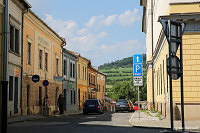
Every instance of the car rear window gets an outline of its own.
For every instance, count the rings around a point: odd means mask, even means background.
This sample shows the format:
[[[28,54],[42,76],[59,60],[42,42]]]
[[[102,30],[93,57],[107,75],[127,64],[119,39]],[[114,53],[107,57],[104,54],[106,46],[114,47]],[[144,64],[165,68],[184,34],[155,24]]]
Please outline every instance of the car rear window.
[[[98,101],[96,100],[88,100],[84,103],[89,104],[98,104]]]

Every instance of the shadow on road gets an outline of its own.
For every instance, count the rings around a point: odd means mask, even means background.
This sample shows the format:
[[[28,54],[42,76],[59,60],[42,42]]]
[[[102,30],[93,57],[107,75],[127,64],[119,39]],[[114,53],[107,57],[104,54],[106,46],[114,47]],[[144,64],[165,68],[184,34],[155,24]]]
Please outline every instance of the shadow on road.
[[[35,121],[33,121],[9,125],[8,129],[8,133],[158,133],[162,131],[166,129],[156,128],[144,128],[146,127],[141,128],[135,127],[131,127],[127,124],[123,125],[119,125],[113,124],[113,113],[106,113],[102,115],[91,114],[87,115],[80,115],[61,116],[48,118]]]

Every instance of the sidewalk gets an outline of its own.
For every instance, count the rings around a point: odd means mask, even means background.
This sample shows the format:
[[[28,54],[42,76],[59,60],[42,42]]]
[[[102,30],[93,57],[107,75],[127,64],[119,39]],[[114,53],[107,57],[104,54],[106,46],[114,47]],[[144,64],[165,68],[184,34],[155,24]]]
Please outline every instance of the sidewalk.
[[[146,127],[163,128],[169,128],[171,127],[170,122],[170,120],[163,119],[161,120],[158,116],[157,118],[155,113],[151,113],[149,112],[150,115],[146,114],[148,113],[140,112],[140,119],[138,116],[138,112],[134,112],[132,116],[130,120],[129,119],[129,123],[131,126],[142,127]],[[186,131],[195,131],[200,132],[200,120],[194,120],[192,121],[185,121],[185,127]],[[176,130],[180,130],[182,126],[182,125],[181,121],[176,121],[178,120],[174,121],[174,127]]]
[[[21,122],[30,121],[37,120],[49,117],[53,117],[66,116],[77,114],[81,114],[82,112],[83,111],[79,111],[77,112],[70,112],[60,115],[59,114],[49,115],[45,116],[41,114],[35,115],[20,116],[18,116],[8,117],[7,122],[8,120],[8,124],[12,124]]]
[[[21,122],[35,120],[43,118],[46,118],[48,116],[44,116],[40,114],[41,115],[34,115],[20,116],[8,117],[7,122],[8,120],[8,124],[18,123]]]

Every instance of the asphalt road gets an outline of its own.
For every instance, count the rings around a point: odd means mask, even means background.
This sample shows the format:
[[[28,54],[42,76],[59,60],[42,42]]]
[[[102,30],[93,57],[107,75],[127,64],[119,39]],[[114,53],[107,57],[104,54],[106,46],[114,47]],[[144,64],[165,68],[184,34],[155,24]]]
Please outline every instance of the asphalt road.
[[[164,129],[139,128],[137,127],[130,127],[129,123],[129,119],[131,118],[132,113],[105,113],[102,115],[91,114],[89,115],[84,115],[78,114],[80,115],[60,116],[51,117],[47,118],[33,121],[27,121],[25,122],[12,124],[8,126],[8,133],[150,133],[154,133],[159,132]]]

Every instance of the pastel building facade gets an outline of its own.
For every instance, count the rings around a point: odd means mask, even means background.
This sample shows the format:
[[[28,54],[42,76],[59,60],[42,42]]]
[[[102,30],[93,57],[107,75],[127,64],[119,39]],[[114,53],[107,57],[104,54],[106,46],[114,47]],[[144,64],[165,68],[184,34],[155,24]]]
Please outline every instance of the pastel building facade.
[[[147,59],[147,92],[148,110],[157,110],[161,112],[163,116],[169,119],[170,118],[169,89],[169,78],[167,74],[166,64],[168,56],[168,43],[166,38],[163,32],[162,27],[159,21],[160,17],[173,20],[184,22],[186,25],[183,36],[183,59],[184,91],[185,113],[185,120],[200,120],[200,114],[197,112],[200,108],[200,40],[200,26],[199,17],[200,9],[199,11],[200,0],[167,0],[163,1],[157,0],[140,0],[141,4],[143,7],[143,13],[142,30],[146,35]],[[173,80],[173,102],[174,114],[175,119],[181,119],[180,94],[180,79],[176,80]],[[179,52],[177,52],[177,56],[180,57]]]
[[[31,11],[25,15],[24,20],[25,24],[24,25],[24,55],[23,62],[24,60],[23,69],[23,77],[22,102],[23,100],[22,107],[22,115],[37,114],[42,113],[43,109],[42,110],[42,105],[44,101],[44,96],[48,96],[49,101],[50,105],[50,113],[55,112],[53,111],[58,111],[58,106],[57,102],[59,94],[63,93],[62,74],[63,74],[62,69],[62,62],[63,58],[62,51],[63,46],[66,44],[65,40],[62,38],[55,32],[34,13]],[[39,75],[40,81],[35,84],[32,80],[32,75]],[[44,79],[49,81],[49,85],[45,87],[43,84]]]
[[[77,96],[78,96],[77,85],[77,67],[76,65],[77,57],[76,55],[72,54],[73,53],[65,49],[63,49],[63,93],[65,101],[64,110],[67,112],[76,112],[78,111],[78,107],[79,103]]]
[[[76,65],[77,63],[77,78],[78,90],[78,94],[79,108],[78,106],[79,110],[82,110],[83,108],[84,102],[89,98],[88,93],[89,84],[88,79],[88,65],[90,62],[90,60],[84,57],[83,57],[79,54],[77,54],[78,59]]]
[[[24,15],[28,10],[31,7],[26,1],[22,0],[23,1],[17,0],[9,0],[8,3],[8,40],[7,44],[8,48],[8,58],[7,77],[8,82],[9,80],[8,91],[8,116],[19,115],[21,115],[22,109],[22,79],[23,59],[23,17]]]
[[[97,91],[98,89],[97,94],[97,99],[100,99],[101,103],[104,103],[106,92],[105,93],[106,83],[106,75],[103,73],[98,72],[97,75]]]

